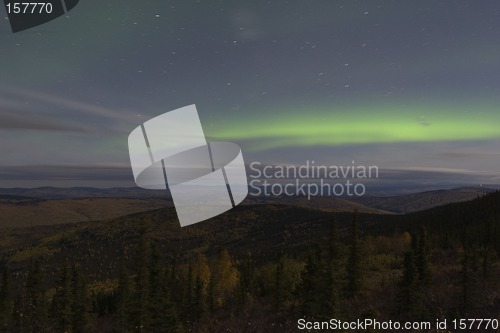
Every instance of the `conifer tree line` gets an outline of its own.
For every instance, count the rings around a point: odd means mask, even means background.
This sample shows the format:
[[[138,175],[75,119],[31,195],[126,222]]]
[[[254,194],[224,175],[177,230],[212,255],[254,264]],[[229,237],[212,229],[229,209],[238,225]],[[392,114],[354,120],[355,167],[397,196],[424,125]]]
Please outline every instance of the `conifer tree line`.
[[[76,267],[69,264],[63,264],[56,288],[49,288],[41,260],[35,260],[31,262],[27,275],[20,284],[13,280],[14,276],[6,266],[3,270],[0,288],[0,332],[104,332],[107,327],[109,332],[185,332],[201,323],[209,314],[237,303],[241,292],[240,273],[228,251],[222,248],[211,262],[202,254],[197,255],[192,262],[180,264],[165,265],[161,263],[160,256],[157,246],[143,235],[139,240],[133,269],[128,268],[124,260],[121,263],[117,281],[97,290],[81,275]],[[19,290],[12,289],[16,284]]]
[[[495,244],[486,233],[482,242],[478,242],[464,231],[459,241],[442,245],[442,236],[437,228],[430,228],[424,223],[407,231],[399,231],[392,234],[365,234],[364,222],[355,212],[349,225],[340,228],[334,214],[329,223],[329,232],[301,252],[293,255],[283,252],[267,259],[255,257],[249,252],[236,257],[223,247],[210,256],[200,252],[192,254],[187,260],[173,257],[166,261],[155,240],[151,239],[143,231],[134,247],[134,258],[128,261],[121,257],[116,278],[111,281],[90,281],[74,263],[61,263],[56,283],[50,284],[46,264],[41,260],[32,260],[27,271],[13,273],[6,264],[2,269],[0,287],[0,332],[215,332],[244,325],[250,331],[274,327],[277,333],[296,326],[296,319],[303,318],[314,320],[373,318],[384,320],[434,320],[440,316],[453,317],[494,314],[500,312],[500,300],[486,297],[500,290],[500,268]],[[489,228],[498,228],[494,219]]]

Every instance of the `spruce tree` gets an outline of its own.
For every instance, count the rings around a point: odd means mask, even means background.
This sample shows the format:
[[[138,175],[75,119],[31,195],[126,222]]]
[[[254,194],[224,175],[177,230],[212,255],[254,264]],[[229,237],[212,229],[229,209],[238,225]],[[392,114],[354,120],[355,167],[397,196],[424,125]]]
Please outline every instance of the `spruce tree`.
[[[412,234],[412,243],[411,250],[405,254],[403,271],[403,275],[398,287],[397,301],[398,309],[398,314],[404,316],[408,319],[417,320],[427,319],[428,312],[424,304],[424,298],[425,288],[430,279],[430,275],[427,236],[425,228],[421,228],[418,235]]]
[[[316,318],[320,315],[325,313],[325,302],[327,299],[324,294],[325,288],[324,277],[325,277],[321,255],[321,249],[317,247],[308,254],[304,271],[302,273],[300,286],[299,286],[298,290],[300,294],[301,305],[301,309],[300,313],[306,318]]]
[[[130,316],[132,312],[131,309],[131,291],[130,280],[126,266],[126,262],[122,258],[120,266],[119,276],[117,292],[117,319],[119,331],[126,333],[130,331],[129,328]]]
[[[208,312],[207,296],[208,290],[208,285],[212,274],[208,263],[208,259],[202,254],[198,254],[196,260],[193,270],[193,284],[194,292],[192,301],[193,303],[193,311],[195,314],[195,320],[199,322],[205,318]]]
[[[340,309],[341,268],[341,253],[340,236],[336,219],[332,217],[329,236],[328,247],[328,264],[327,287],[329,315],[333,318],[339,315]]]
[[[461,262],[462,266],[461,275],[462,298],[461,305],[461,313],[463,316],[467,316],[469,311],[470,305],[470,282],[471,278],[470,265],[470,256],[468,247],[464,247],[464,251],[463,256]]]
[[[189,325],[196,321],[196,315],[194,309],[194,295],[195,281],[194,277],[193,266],[191,261],[188,266],[188,270],[186,282],[183,287],[183,297],[184,319]]]
[[[169,274],[168,270],[163,269],[161,263],[160,253],[157,245],[153,243],[151,246],[150,273],[149,271],[150,285],[150,302],[149,306],[150,310],[151,318],[150,332],[156,332],[160,333],[165,332],[177,332],[179,328],[179,323],[176,308],[171,299],[170,293],[168,289],[169,283]]]
[[[418,299],[418,272],[417,268],[415,264],[415,256],[413,251],[408,251],[405,255],[404,259],[403,274],[402,278],[399,284],[399,289],[397,297],[398,311],[398,315],[409,315],[413,312],[415,307],[418,302],[417,297]]]
[[[0,332],[10,332],[12,329],[11,325],[13,308],[13,301],[11,289],[12,287],[11,278],[11,274],[8,266],[4,266],[0,290]]]
[[[75,265],[72,269],[71,280],[71,286],[73,298],[72,307],[72,326],[73,332],[87,332],[87,325],[90,319],[89,317],[90,313],[90,301],[87,284],[85,280],[81,275]]]
[[[347,290],[347,296],[352,297],[358,296],[361,290],[362,286],[362,246],[360,236],[358,214],[356,210],[353,216],[351,229],[350,250],[349,256],[347,264],[348,283]]]
[[[150,287],[150,302],[149,306],[152,314],[153,320],[153,323],[160,314],[159,313],[163,297],[164,290],[162,269],[160,261],[160,255],[157,244],[152,243],[150,253],[150,267],[149,271]]]
[[[135,309],[133,319],[138,332],[148,332],[151,324],[150,302],[150,275],[149,277],[150,269],[150,243],[147,239],[144,233],[140,237],[138,246],[138,250],[136,262],[137,272],[136,271],[135,290]]]
[[[431,277],[430,262],[430,246],[427,232],[426,227],[422,225],[419,232],[418,240],[417,245],[416,260],[416,264],[418,269],[419,279],[422,285],[429,285]]]
[[[167,268],[164,273],[164,285],[166,286],[165,290],[163,311],[162,315],[159,319],[158,328],[157,332],[170,332],[174,333],[182,331],[181,328],[177,304],[174,299],[173,295],[174,291],[177,287],[177,282],[172,279],[172,275]],[[175,270],[174,266],[171,270]]]
[[[280,258],[276,267],[275,282],[274,295],[275,293],[275,311],[279,311],[284,303],[286,299],[286,291],[285,293],[286,288],[284,285],[284,265],[283,258]]]
[[[255,271],[254,262],[252,257],[250,253],[248,253],[243,262],[241,270],[240,288],[241,296],[241,303],[244,307],[246,305],[255,291]]]
[[[200,321],[204,319],[208,311],[208,307],[206,297],[206,289],[205,285],[200,276],[196,277],[194,289],[193,308],[195,316],[195,321]]]
[[[71,277],[68,265],[64,264],[62,268],[61,275],[56,292],[52,300],[51,310],[53,319],[57,329],[63,332],[71,331],[72,327],[73,315],[72,307],[74,299],[73,296],[73,292],[71,284]]]
[[[37,258],[31,263],[28,275],[26,285],[28,299],[27,300],[27,312],[26,310],[27,317],[26,326],[29,332],[35,332],[39,333],[46,332],[48,326],[47,299],[45,293],[45,283],[41,263]]]

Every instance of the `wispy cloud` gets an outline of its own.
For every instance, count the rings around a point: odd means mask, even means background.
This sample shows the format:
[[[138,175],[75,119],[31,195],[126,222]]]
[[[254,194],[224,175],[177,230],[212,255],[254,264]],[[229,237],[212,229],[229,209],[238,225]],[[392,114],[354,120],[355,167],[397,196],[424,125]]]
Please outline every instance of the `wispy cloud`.
[[[133,181],[132,172],[128,166],[65,166],[61,165],[55,166],[33,166],[0,166],[0,179],[11,180],[72,180],[112,180]]]
[[[466,158],[470,159],[475,158],[500,158],[500,152],[477,151],[476,151],[466,151],[462,152],[446,152],[441,154],[440,156],[444,158],[459,159]]]
[[[54,94],[38,91],[8,87],[0,87],[0,128],[7,129],[21,129],[63,131],[79,131],[96,132],[104,129],[109,132],[120,131],[130,128],[129,124],[135,123],[138,116],[135,112],[121,108],[114,108],[102,106],[98,104],[59,96]]]
[[[30,112],[28,113],[21,114],[15,111],[4,110],[4,106],[0,104],[0,129],[18,129],[37,130],[60,131],[84,131],[83,127],[77,124],[71,123],[50,117],[46,117],[36,114]]]
[[[483,171],[476,171],[468,169],[462,168],[437,167],[426,167],[410,166],[403,168],[393,168],[389,169],[388,168],[389,172],[396,173],[420,172],[423,173],[435,173],[458,174],[468,174],[472,175],[473,174],[478,175],[483,174],[485,175],[490,173]]]

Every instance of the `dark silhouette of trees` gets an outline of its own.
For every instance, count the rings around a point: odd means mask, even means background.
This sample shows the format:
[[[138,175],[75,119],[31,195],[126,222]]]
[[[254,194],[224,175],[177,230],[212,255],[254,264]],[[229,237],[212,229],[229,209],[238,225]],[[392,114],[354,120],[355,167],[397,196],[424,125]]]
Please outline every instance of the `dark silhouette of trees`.
[[[417,235],[412,235],[411,249],[405,255],[403,269],[403,275],[398,287],[397,301],[398,307],[398,314],[406,317],[410,319],[425,319],[428,313],[424,303],[426,287],[430,286],[431,280],[430,257],[430,245],[426,228],[422,224]]]
[[[72,330],[73,326],[73,307],[72,305],[74,300],[73,293],[71,273],[68,264],[64,264],[62,270],[57,289],[52,301],[51,310],[55,325],[58,330],[64,332]]]
[[[314,318],[323,313],[325,308],[326,299],[324,293],[326,289],[325,278],[326,267],[322,263],[321,249],[317,247],[309,253],[307,258],[305,268],[302,274],[301,281],[299,288],[299,293],[301,301],[301,315],[307,318]]]
[[[42,267],[40,260],[36,259],[32,261],[28,274],[26,285],[27,297],[25,317],[26,317],[26,330],[30,332],[46,332],[48,329],[48,311],[45,282]]]
[[[72,331],[76,333],[81,332],[87,332],[87,324],[89,323],[90,317],[89,313],[91,307],[90,300],[87,283],[86,279],[80,274],[76,266],[73,266],[72,271],[71,278],[72,276],[71,284],[73,299],[71,304],[72,312]]]
[[[136,262],[137,271],[135,281],[134,307],[133,308],[134,314],[133,316],[134,320],[133,324],[138,332],[147,332],[150,328],[151,323],[150,300],[151,292],[150,275],[151,253],[151,245],[144,233],[142,233],[139,240]]]
[[[445,207],[427,213],[389,217],[360,214],[334,214],[330,222],[325,218],[306,223],[274,226],[276,234],[287,231],[288,240],[297,239],[297,243],[274,244],[265,251],[252,248],[252,255],[239,244],[228,243],[228,249],[215,250],[219,244],[198,241],[195,237],[189,238],[193,250],[180,251],[175,256],[152,230],[157,226],[144,229],[139,234],[131,232],[124,249],[118,249],[108,275],[104,275],[102,265],[96,270],[86,270],[78,256],[61,259],[57,256],[26,262],[7,262],[1,266],[0,295],[0,332],[197,332],[233,330],[245,327],[245,331],[264,331],[263,327],[274,327],[278,331],[292,331],[296,325],[288,318],[304,318],[312,320],[371,318],[395,318],[413,321],[452,315],[470,318],[481,315],[492,317],[498,313],[499,274],[497,213],[484,218],[482,210],[476,213],[480,219],[461,206],[453,206],[465,218],[458,218],[456,213]],[[470,206],[490,210],[499,202],[488,197],[486,201],[471,202]],[[202,237],[214,237],[202,229],[191,229],[186,233]],[[110,252],[101,246],[98,254],[111,257]],[[398,223],[397,230],[384,224],[392,220]]]
[[[117,305],[116,318],[117,326],[121,332],[129,332],[130,318],[132,311],[131,287],[131,283],[125,260],[122,259],[120,263],[120,268],[119,272],[118,285],[116,293],[116,301]]]
[[[59,331],[66,332],[85,332],[87,329],[87,325],[90,320],[90,298],[86,283],[74,265],[71,269],[68,264],[64,264],[62,270],[58,285],[50,307],[52,325]]]
[[[337,221],[334,216],[332,218],[330,228],[328,244],[328,254],[327,261],[328,265],[327,280],[327,287],[326,291],[328,296],[328,304],[329,314],[331,318],[334,318],[340,314],[341,304],[340,305],[341,298],[342,276],[343,271],[342,260],[342,247],[340,241],[340,233],[338,227]]]
[[[347,288],[347,295],[350,297],[354,297],[359,295],[361,291],[363,283],[362,243],[360,236],[358,213],[356,211],[353,215],[351,229],[351,233],[349,245],[349,255],[347,263],[347,277],[348,281]]]
[[[240,269],[240,302],[242,306],[245,306],[248,302],[252,300],[253,294],[254,296],[256,291],[255,272],[255,264],[253,259],[250,253],[248,253],[244,259]],[[207,289],[207,304],[208,302],[208,287]]]
[[[12,291],[12,279],[11,275],[10,270],[7,266],[5,266],[2,273],[2,277],[0,289],[0,332],[8,332],[12,331],[12,326],[13,304],[14,306]]]
[[[420,293],[418,289],[419,287],[418,270],[415,261],[415,255],[413,250],[411,250],[405,254],[404,261],[403,275],[399,285],[399,289],[397,297],[398,311],[398,316],[405,315],[410,316],[418,311],[418,307],[420,306]]]
[[[415,253],[416,260],[416,264],[418,271],[418,278],[423,285],[428,285],[431,279],[430,260],[430,246],[426,227],[423,224],[420,228],[418,236],[415,242],[416,246]]]

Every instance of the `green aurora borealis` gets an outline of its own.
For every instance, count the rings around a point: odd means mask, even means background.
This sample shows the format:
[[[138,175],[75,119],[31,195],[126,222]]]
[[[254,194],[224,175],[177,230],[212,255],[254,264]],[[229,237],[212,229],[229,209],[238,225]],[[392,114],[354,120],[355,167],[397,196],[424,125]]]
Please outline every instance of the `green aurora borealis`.
[[[32,186],[32,181],[45,186],[102,184],[135,187],[131,174],[127,143],[128,134],[141,123],[163,113],[191,104],[196,104],[205,134],[210,141],[231,141],[240,145],[246,162],[257,161],[270,164],[303,164],[307,158],[323,164],[362,163],[379,166],[382,171],[380,182],[390,181],[389,176],[416,184],[447,179],[454,184],[500,183],[500,4],[497,0],[392,1],[388,0],[245,1],[241,0],[201,1],[197,0],[149,1],[108,0],[101,2],[83,1],[66,16],[25,32],[12,34],[7,24],[0,25],[0,157],[0,186]]]
[[[270,112],[255,113],[250,117],[231,122],[221,121],[222,127],[207,127],[206,132],[215,139],[249,141],[248,149],[263,150],[281,147],[300,146],[304,147],[322,145],[328,146],[350,144],[417,142],[453,141],[493,139],[500,138],[500,107],[462,105],[453,107],[440,105],[415,107],[401,106],[377,106],[376,108],[366,105],[359,107],[304,107],[300,109],[274,110]]]

